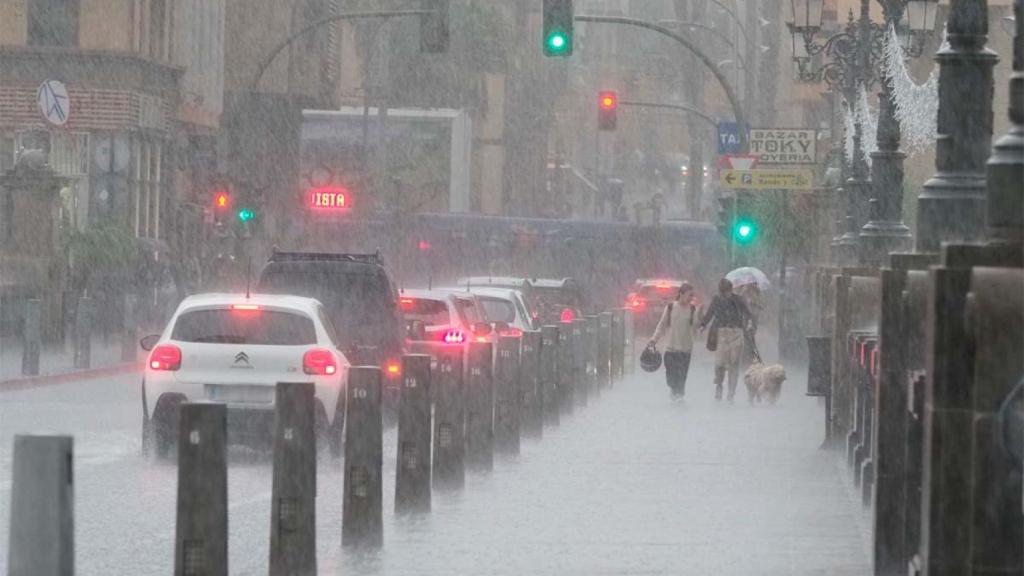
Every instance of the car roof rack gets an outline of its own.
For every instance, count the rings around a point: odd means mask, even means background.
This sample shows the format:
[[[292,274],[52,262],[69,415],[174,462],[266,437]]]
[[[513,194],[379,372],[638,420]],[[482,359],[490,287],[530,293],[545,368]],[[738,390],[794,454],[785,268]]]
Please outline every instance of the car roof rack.
[[[372,254],[315,252],[282,251],[274,250],[267,261],[274,262],[319,261],[331,261],[373,264],[383,265],[383,259],[379,250]]]

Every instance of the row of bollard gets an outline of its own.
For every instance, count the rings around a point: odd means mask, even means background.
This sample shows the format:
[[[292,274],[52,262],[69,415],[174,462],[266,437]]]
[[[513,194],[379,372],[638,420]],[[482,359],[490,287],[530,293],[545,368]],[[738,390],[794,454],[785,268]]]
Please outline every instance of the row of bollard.
[[[433,370],[431,356],[413,354],[404,356],[399,410],[395,500],[395,514],[430,512],[432,488],[462,489],[467,470],[488,472],[493,468],[494,454],[518,455],[521,437],[541,438],[545,427],[557,426],[563,415],[585,405],[623,375],[628,311],[618,310],[511,337],[501,337],[496,345],[473,342],[465,349],[453,347],[438,353]],[[178,484],[174,571],[176,576],[228,574],[227,439],[227,407],[223,404],[200,402],[181,405],[178,435]],[[64,436],[15,436],[9,564],[9,575],[69,576],[74,573],[72,438]],[[280,383],[276,385],[271,506],[270,575],[316,575],[315,504],[317,485],[314,384],[310,383]],[[379,367],[352,367],[349,374],[346,399],[342,544],[347,547],[380,547],[383,543],[383,457],[382,382]]]
[[[42,349],[42,304],[40,299],[28,299],[26,304],[23,322],[23,345],[21,369],[22,376],[37,376],[40,372],[40,357]],[[93,299],[87,296],[83,296],[78,299],[75,311],[75,320],[72,339],[74,368],[79,370],[90,369],[92,362],[92,352],[91,345],[95,316]],[[121,361],[131,362],[136,359],[138,344],[137,312],[136,298],[130,295],[125,297],[123,307],[123,322],[121,334]]]

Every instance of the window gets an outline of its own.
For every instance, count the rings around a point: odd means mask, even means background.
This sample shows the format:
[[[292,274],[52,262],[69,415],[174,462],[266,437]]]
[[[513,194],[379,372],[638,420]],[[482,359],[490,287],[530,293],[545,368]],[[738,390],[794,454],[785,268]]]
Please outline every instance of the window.
[[[447,328],[450,324],[450,315],[447,305],[445,301],[417,298],[407,298],[403,297],[401,301],[405,319],[408,322],[416,320],[422,322],[427,329],[442,327]]]
[[[176,322],[171,336],[173,340],[195,343],[217,343],[263,345],[308,345],[317,343],[314,323],[310,318],[296,314],[274,311],[244,311],[220,309],[189,311],[181,315]]]
[[[516,316],[516,307],[511,301],[495,298],[485,297],[481,297],[480,301],[485,317],[488,322],[499,322],[514,323]]]
[[[49,46],[70,47],[77,46],[78,34],[78,0],[29,0],[27,4],[28,10],[28,45],[33,46]]]

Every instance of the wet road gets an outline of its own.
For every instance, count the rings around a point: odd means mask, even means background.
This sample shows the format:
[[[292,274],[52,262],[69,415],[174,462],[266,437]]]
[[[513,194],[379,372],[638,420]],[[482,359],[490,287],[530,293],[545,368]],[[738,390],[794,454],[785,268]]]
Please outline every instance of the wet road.
[[[419,519],[393,516],[395,434],[392,428],[385,436],[385,546],[379,553],[362,556],[340,549],[342,475],[339,466],[321,461],[317,510],[319,566],[322,574],[633,574],[858,575],[869,573],[867,519],[849,484],[849,477],[833,455],[819,450],[823,414],[816,400],[802,396],[803,373],[793,369],[778,407],[718,404],[713,400],[709,366],[699,360],[691,373],[687,402],[671,403],[660,374],[632,377],[545,433],[543,441],[524,441],[521,456],[497,461],[493,474],[469,475],[463,492],[434,494],[434,512]],[[176,473],[174,465],[153,463],[139,456],[141,415],[137,375],[0,394],[0,571],[6,572],[12,435],[19,432],[59,432],[75,434],[76,561],[78,574],[165,575],[172,572]],[[229,471],[230,573],[265,575],[268,561],[271,475],[270,461],[235,449]]]

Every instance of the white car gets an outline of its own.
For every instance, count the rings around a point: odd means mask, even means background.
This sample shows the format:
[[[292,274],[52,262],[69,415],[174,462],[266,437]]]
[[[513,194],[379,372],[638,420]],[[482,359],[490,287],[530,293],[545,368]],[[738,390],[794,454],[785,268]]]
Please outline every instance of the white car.
[[[145,369],[143,384],[143,448],[160,456],[168,456],[177,440],[178,408],[182,402],[211,401],[227,404],[229,441],[242,440],[252,437],[269,438],[272,431],[276,382],[313,382],[315,387],[318,438],[326,439],[333,455],[340,455],[344,417],[345,389],[351,364],[337,346],[337,338],[320,302],[312,298],[278,295],[202,294],[188,297],[178,307],[162,334],[145,337],[141,343],[150,353]]]
[[[467,291],[475,295],[481,309],[484,321],[494,325],[498,336],[505,335],[521,336],[523,332],[540,328],[535,326],[524,301],[523,295],[519,290],[504,288],[494,288],[472,287]],[[445,291],[460,292],[466,292],[459,288],[446,288]]]

